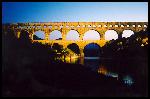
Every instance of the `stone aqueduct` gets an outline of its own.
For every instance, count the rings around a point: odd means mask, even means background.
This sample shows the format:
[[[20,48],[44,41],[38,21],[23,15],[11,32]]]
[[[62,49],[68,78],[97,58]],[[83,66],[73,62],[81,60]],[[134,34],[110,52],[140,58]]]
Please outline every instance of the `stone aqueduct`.
[[[83,50],[86,45],[90,43],[96,43],[101,47],[105,45],[107,41],[104,36],[106,31],[109,30],[113,30],[117,32],[119,38],[122,34],[124,30],[131,30],[134,32],[138,32],[142,30],[145,30],[148,26],[148,22],[38,22],[40,23],[34,22],[36,23],[32,22],[34,23],[22,23],[8,24],[10,25],[6,28],[11,28],[15,31],[15,35],[19,38],[21,31],[21,30],[25,30],[29,33],[29,37],[30,37],[32,42],[40,42],[44,44],[46,43],[51,44],[57,43],[64,46],[62,47],[66,48],[69,44],[76,43],[79,47],[81,55],[84,55]],[[90,30],[94,30],[98,32],[100,36],[100,40],[82,40],[83,36],[85,32],[89,31]],[[65,39],[67,34],[70,30],[74,30],[78,32],[79,34],[79,40],[67,40]],[[58,30],[61,32],[62,36],[62,40],[49,40],[49,36],[52,31],[55,31],[53,30]],[[33,40],[33,36],[36,31],[40,31],[38,30],[44,31],[45,35],[45,39],[43,40]]]

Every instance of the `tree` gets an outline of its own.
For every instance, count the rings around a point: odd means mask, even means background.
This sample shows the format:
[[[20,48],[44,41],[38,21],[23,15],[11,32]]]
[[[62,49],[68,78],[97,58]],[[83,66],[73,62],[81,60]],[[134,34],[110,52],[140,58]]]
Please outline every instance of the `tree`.
[[[42,40],[42,39],[35,35],[33,35],[33,39],[36,40]]]
[[[29,46],[30,44],[31,46],[31,42],[29,37],[29,33],[27,31],[23,30],[22,30],[20,34],[20,36],[19,40],[20,44],[24,46],[25,47]]]
[[[74,53],[79,54],[80,53],[79,48],[77,44],[73,43],[73,44],[68,45],[68,48],[72,50]]]
[[[58,44],[59,43],[54,43],[52,47],[54,50],[57,50],[57,52],[62,52],[63,48],[63,46]]]

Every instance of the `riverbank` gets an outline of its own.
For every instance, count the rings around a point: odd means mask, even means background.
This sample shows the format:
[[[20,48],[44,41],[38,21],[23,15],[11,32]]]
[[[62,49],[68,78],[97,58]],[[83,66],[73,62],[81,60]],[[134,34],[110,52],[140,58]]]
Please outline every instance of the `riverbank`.
[[[20,68],[13,68],[3,74],[3,90],[3,94],[2,95],[6,97],[15,96],[43,96],[41,97],[48,96],[102,96],[130,96],[144,96],[142,92],[142,94],[134,92],[135,90],[132,89],[122,85],[122,83],[113,78],[109,77],[105,77],[105,76],[92,71],[84,66],[83,65],[75,64],[60,63],[56,62],[58,63],[52,63],[46,64],[40,63]],[[130,89],[130,92],[126,91]]]
[[[122,74],[127,74],[130,72],[132,76],[136,78],[134,82],[135,82],[133,86],[127,86],[123,84],[121,80],[116,80],[116,78],[108,77],[104,75],[98,74],[97,71],[92,71],[87,65],[73,64],[63,63],[55,60],[57,53],[54,52],[54,49],[47,45],[43,45],[39,43],[31,43],[27,34],[25,31],[21,33],[23,35],[18,39],[14,37],[12,31],[8,31],[8,35],[3,35],[3,41],[2,43],[3,47],[2,51],[3,55],[2,70],[2,97],[18,97],[39,96],[43,97],[48,96],[68,96],[72,97],[81,96],[101,96],[99,97],[105,96],[109,97],[110,96],[121,96],[125,97],[132,96],[144,96],[144,97],[148,95],[148,70],[147,61],[142,62],[136,59],[134,60],[127,60],[120,52],[120,58],[114,54],[113,59],[109,61],[101,60],[102,66],[106,66],[111,69]],[[106,50],[110,48],[106,48],[105,56],[109,56],[107,58],[112,55],[112,51]],[[62,53],[62,47],[56,44],[54,48],[59,49]],[[144,56],[147,55],[144,50],[142,55]],[[140,54],[134,54],[137,56]],[[128,55],[131,56],[129,52]],[[112,48],[112,46],[109,47]]]

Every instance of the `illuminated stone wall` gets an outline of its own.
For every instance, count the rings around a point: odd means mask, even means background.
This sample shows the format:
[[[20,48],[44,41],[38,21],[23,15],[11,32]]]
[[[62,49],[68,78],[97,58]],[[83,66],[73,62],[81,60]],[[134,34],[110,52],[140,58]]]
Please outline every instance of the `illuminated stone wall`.
[[[103,46],[106,44],[107,40],[105,40],[105,32],[108,30],[114,30],[120,35],[122,34],[124,30],[131,30],[134,32],[138,32],[142,30],[146,30],[146,29],[148,26],[148,22],[42,22],[36,23],[38,22],[34,22],[32,23],[18,23],[10,24],[6,27],[4,28],[11,28],[15,31],[15,35],[19,38],[21,30],[26,30],[29,34],[30,39],[31,37],[32,42],[40,42],[44,44],[46,43],[51,44],[57,43],[61,45],[63,45],[64,48],[68,46],[68,45],[72,43],[76,43],[79,47],[81,53],[83,53],[83,50],[86,45],[90,43],[96,43],[100,46],[102,47]],[[100,40],[83,40],[83,34],[90,30],[94,30],[98,32],[100,36]],[[67,34],[70,30],[74,30],[78,32],[79,34],[79,40],[66,40],[66,36]],[[61,32],[62,36],[62,40],[49,40],[49,36],[52,31],[55,31],[53,30],[57,30]],[[44,31],[45,35],[45,39],[43,40],[33,40],[33,36],[36,31],[40,31],[38,30]]]

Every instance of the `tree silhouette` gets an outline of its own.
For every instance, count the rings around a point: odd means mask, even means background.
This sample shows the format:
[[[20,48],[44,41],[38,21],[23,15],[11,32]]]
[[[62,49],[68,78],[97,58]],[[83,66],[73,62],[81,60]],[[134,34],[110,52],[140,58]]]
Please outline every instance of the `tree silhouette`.
[[[31,41],[29,37],[29,33],[25,30],[22,30],[20,34],[19,40],[20,46],[25,47],[31,47]]]
[[[42,39],[35,35],[33,35],[33,39],[36,40],[42,40]]]
[[[27,40],[27,42],[30,41],[29,37],[29,33],[27,31],[23,30],[22,30],[20,34],[20,38],[18,38],[22,41],[26,42]]]
[[[111,40],[107,43],[106,44],[106,45],[102,47],[102,49],[104,52],[103,56],[105,57],[109,56],[107,57],[118,58],[116,57],[121,58],[131,58],[131,57],[133,58],[141,56],[144,58],[148,57],[146,56],[147,50],[147,45],[146,45],[143,47],[141,47],[142,43],[142,40],[147,37],[148,37],[148,33],[146,29],[146,31],[142,31],[135,33],[128,38],[120,38],[116,40]]]
[[[77,44],[73,43],[67,46],[67,47],[73,51],[74,53],[79,54],[80,54],[79,47]]]
[[[52,47],[53,49],[59,51],[57,52],[62,52],[63,48],[63,46],[58,44],[59,43],[54,43]]]

